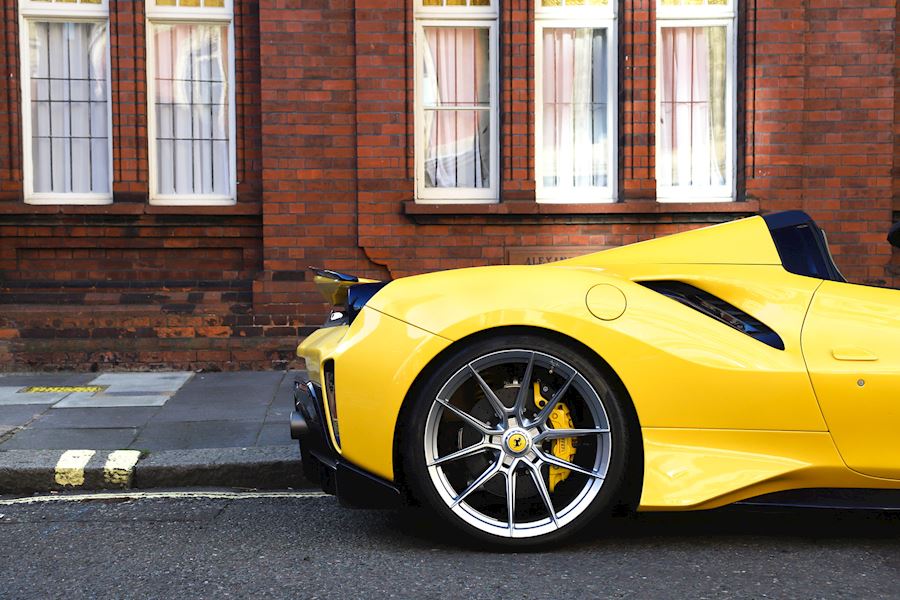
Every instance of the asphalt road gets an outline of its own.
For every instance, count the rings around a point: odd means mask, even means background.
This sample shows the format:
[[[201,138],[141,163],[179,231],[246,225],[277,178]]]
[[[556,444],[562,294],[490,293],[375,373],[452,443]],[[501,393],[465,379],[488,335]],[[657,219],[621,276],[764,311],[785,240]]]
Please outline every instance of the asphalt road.
[[[550,552],[519,554],[490,553],[440,540],[442,533],[417,513],[352,511],[340,508],[332,497],[298,498],[113,500],[0,506],[0,598],[66,597],[145,598],[221,597],[368,598],[722,598],[900,598],[900,515],[824,511],[731,510],[688,514],[647,514],[614,522],[588,538]]]

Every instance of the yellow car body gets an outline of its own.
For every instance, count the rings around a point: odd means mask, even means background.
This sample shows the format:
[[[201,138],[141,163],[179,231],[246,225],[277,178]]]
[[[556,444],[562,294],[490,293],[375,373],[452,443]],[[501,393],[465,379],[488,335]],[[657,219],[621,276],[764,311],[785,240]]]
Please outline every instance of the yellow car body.
[[[869,287],[788,272],[764,217],[752,217],[545,265],[483,267],[432,273],[395,280],[371,297],[350,325],[320,328],[301,343],[296,353],[305,360],[309,378],[333,398],[323,398],[329,440],[340,460],[389,483],[398,477],[397,454],[398,418],[419,376],[455,344],[510,328],[557,332],[606,362],[621,380],[636,411],[644,450],[639,510],[702,510],[773,492],[805,488],[900,488],[900,291]],[[769,326],[783,341],[783,349],[772,347],[648,287],[658,281],[683,282],[720,298]],[[331,360],[334,370],[331,392],[323,378],[323,366]],[[335,435],[332,418],[339,422],[339,436]]]

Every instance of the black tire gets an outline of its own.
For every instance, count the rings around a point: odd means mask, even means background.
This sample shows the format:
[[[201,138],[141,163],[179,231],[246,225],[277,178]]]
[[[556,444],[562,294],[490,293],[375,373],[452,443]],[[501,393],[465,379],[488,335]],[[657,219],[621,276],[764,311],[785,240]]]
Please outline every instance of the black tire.
[[[625,496],[635,488],[635,481],[628,482],[629,474],[639,478],[642,473],[640,466],[634,463],[640,461],[640,432],[628,394],[605,364],[597,364],[596,357],[592,360],[562,341],[530,333],[507,333],[491,337],[484,337],[460,344],[438,359],[414,390],[404,414],[399,446],[405,483],[414,500],[469,539],[494,548],[520,550],[538,548],[557,543],[583,529],[599,517],[607,516],[614,510],[631,500]],[[517,352],[522,350],[557,359],[578,372],[592,389],[603,391],[600,401],[607,424],[609,439],[600,436],[595,443],[599,457],[601,445],[608,445],[605,475],[600,484],[591,484],[592,500],[584,501],[579,513],[568,522],[554,530],[525,537],[503,537],[496,532],[483,530],[476,518],[474,526],[468,515],[460,515],[458,506],[455,513],[448,503],[445,489],[443,498],[438,488],[441,484],[433,481],[434,465],[429,472],[425,435],[428,428],[431,446],[436,448],[441,425],[432,424],[445,417],[434,415],[432,408],[439,392],[449,389],[444,387],[454,377],[458,377],[470,363],[487,360],[489,356],[507,356],[509,352]],[[513,475],[504,474],[503,481],[513,480],[512,488],[506,487],[506,502],[511,495],[514,499],[508,514],[516,516],[516,504],[521,501],[519,487],[523,475],[512,466]],[[532,468],[523,462],[537,499],[551,498],[549,504],[544,501],[547,512],[546,519],[556,521],[554,496],[542,496],[538,482]],[[498,465],[504,462],[504,450],[488,449],[487,462],[495,461]],[[510,536],[515,535],[516,517],[508,517]],[[572,398],[577,391],[572,383],[572,389],[561,394],[561,398]],[[593,479],[586,474],[581,476],[587,485]],[[533,447],[539,448],[539,439],[532,437]],[[492,369],[509,368],[498,362]],[[555,443],[543,439],[545,456],[547,445]],[[441,405],[437,414],[441,415],[448,409]],[[544,375],[549,378],[554,372],[552,367]],[[462,420],[459,429],[465,429],[466,423]],[[525,499],[536,503],[534,495]],[[536,365],[534,371],[535,377],[540,372]],[[580,476],[571,470],[569,475]],[[586,389],[579,378],[581,389]],[[498,416],[497,421],[503,421],[504,417]],[[586,457],[591,460],[589,448]],[[543,472],[538,465],[537,474]],[[457,460],[469,461],[472,457]],[[494,414],[500,414],[496,408]],[[536,458],[535,463],[542,462]]]

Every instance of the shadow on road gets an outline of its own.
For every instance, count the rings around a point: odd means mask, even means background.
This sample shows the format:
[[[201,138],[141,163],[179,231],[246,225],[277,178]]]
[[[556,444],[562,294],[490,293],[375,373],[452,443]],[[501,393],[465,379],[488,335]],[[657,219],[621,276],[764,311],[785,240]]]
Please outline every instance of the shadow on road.
[[[639,546],[668,541],[689,542],[723,541],[738,542],[742,539],[777,542],[856,542],[866,540],[886,540],[900,544],[900,512],[864,510],[847,510],[808,508],[785,508],[735,506],[706,511],[641,513],[599,521],[589,527],[574,541],[560,547],[572,550],[589,546],[602,547],[610,544]],[[407,510],[384,514],[384,518],[369,521],[373,527],[372,535],[377,535],[377,529],[385,528],[385,535],[395,540],[398,533],[408,539],[411,545],[426,545],[432,547],[440,541],[460,541],[447,546],[465,549],[478,549],[444,527],[424,510]]]

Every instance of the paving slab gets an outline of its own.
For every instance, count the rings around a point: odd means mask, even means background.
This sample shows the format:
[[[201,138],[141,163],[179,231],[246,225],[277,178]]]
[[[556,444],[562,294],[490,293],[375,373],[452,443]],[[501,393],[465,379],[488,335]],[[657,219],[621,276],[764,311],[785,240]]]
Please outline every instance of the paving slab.
[[[67,429],[29,429],[21,429],[0,446],[3,450],[20,449],[115,449],[128,448],[137,435],[138,428],[89,428]]]
[[[162,406],[170,399],[170,395],[134,395],[99,393],[74,392],[55,404],[53,409],[68,408],[100,408],[133,407]]]
[[[263,446],[288,445],[296,445],[295,441],[291,439],[290,435],[289,422],[267,422],[263,424],[260,430],[256,441],[256,445]]]
[[[21,391],[26,386],[0,386],[0,406],[38,404],[53,404],[65,398],[68,394],[56,392],[47,392],[29,393]]]
[[[249,446],[255,445],[262,423],[258,421],[195,421],[197,422],[148,423],[129,447],[144,450],[185,449],[218,448]]]
[[[167,423],[213,421],[252,421],[261,422],[265,420],[267,409],[266,405],[227,402],[185,405],[171,401],[165,406],[161,407],[151,420],[152,423]]]
[[[288,415],[293,408],[293,389],[295,379],[301,376],[302,372],[293,372],[285,376],[280,385],[269,407],[269,412]]]
[[[281,381],[285,376],[284,372],[266,373],[248,373],[242,377],[237,376],[245,373],[220,373],[200,374],[181,388],[174,399],[181,405],[199,404],[208,405],[212,399],[216,405],[231,404],[268,406],[277,395]]]
[[[49,409],[49,405],[44,405],[30,404],[28,405],[4,405],[0,411],[0,426],[22,426],[28,424],[38,416],[44,413]]]
[[[186,383],[194,374],[190,372],[167,372],[163,373],[111,373],[100,375],[91,381],[91,385],[108,385],[107,393],[122,392],[169,392],[174,393]]]
[[[92,408],[61,408],[57,406],[52,410],[46,411],[28,426],[32,429],[72,429],[95,428],[139,428],[146,424],[149,420],[159,409],[154,407],[131,407],[127,408],[119,407],[96,410]]]
[[[90,381],[97,377],[97,373],[24,373],[0,374],[0,386],[19,386],[19,387],[31,385],[40,386],[74,386],[85,385]]]

